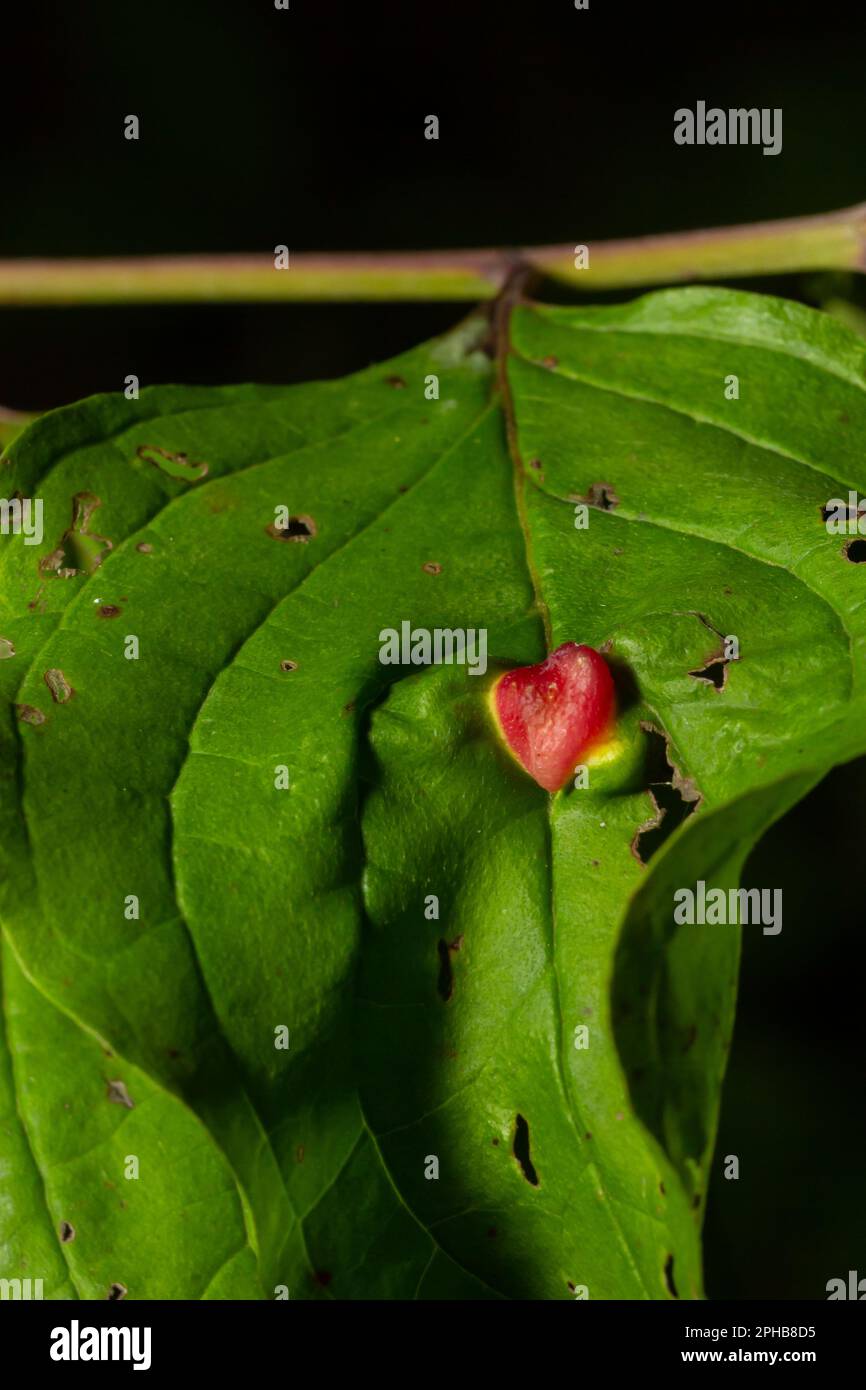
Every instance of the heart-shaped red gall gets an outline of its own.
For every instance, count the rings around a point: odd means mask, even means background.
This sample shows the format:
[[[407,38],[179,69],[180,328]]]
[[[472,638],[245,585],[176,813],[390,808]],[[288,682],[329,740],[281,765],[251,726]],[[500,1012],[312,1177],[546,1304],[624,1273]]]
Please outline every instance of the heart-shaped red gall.
[[[610,671],[603,657],[591,647],[568,641],[537,665],[514,669],[501,676],[493,688],[493,706],[500,729],[510,750],[535,781],[550,793],[560,790],[584,755],[610,732],[615,714],[615,691]]]

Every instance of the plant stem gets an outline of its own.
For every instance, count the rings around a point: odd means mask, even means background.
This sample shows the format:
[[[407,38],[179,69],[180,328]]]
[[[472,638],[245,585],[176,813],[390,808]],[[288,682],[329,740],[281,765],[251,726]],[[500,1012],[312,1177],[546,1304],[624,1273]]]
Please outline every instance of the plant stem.
[[[581,291],[696,280],[831,269],[866,270],[866,208],[865,204],[828,214],[734,227],[589,243],[589,268],[576,270],[573,245],[507,250],[469,250],[356,254],[292,254],[288,270],[276,271],[271,254],[166,256],[70,260],[0,260],[0,305],[57,305],[253,301],[476,301],[494,297],[516,267],[525,267]]]

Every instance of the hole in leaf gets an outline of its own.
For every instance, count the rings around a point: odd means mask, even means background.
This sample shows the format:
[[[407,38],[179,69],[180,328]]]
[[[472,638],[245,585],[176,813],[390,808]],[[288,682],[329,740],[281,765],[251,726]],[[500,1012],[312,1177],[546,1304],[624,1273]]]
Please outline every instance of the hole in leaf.
[[[60,1229],[59,1231],[61,1243],[71,1243],[75,1238],[76,1232],[72,1224],[65,1220],[60,1222]]]
[[[590,486],[585,496],[575,496],[573,500],[577,501],[604,511],[610,511],[616,508],[620,503],[620,499],[613,485],[605,482],[596,482]]]
[[[184,452],[172,452],[156,446],[140,445],[137,450],[138,457],[158,468],[172,478],[189,482],[198,481],[206,476],[209,471],[208,463],[196,461],[190,462]]]
[[[40,573],[60,578],[71,578],[80,573],[91,574],[97,569],[114,545],[110,540],[89,530],[90,522],[93,512],[102,505],[101,499],[93,493],[81,492],[72,497],[72,522],[61,537],[57,547],[39,562]]]
[[[670,1253],[667,1257],[664,1269],[665,1280],[670,1294],[672,1298],[678,1299],[679,1295],[674,1280],[673,1272],[674,1264],[674,1256]]]
[[[652,817],[639,827],[631,843],[631,850],[640,863],[645,864],[686,818],[695,810],[701,798],[692,779],[683,778],[669,757],[669,743],[665,736],[652,725],[642,722],[640,726],[649,739],[646,759],[647,789],[655,809]]]
[[[844,550],[847,559],[853,563],[861,563],[866,562],[866,540],[860,539],[856,539],[847,543]]]
[[[728,671],[728,658],[721,656],[717,656],[710,659],[703,668],[687,672],[689,676],[714,686],[717,691],[724,689]]]
[[[289,516],[285,526],[280,527],[273,523],[266,528],[267,533],[274,538],[279,540],[296,543],[306,543],[317,534],[317,527],[314,520],[310,515]]]
[[[440,965],[437,987],[439,993],[444,1002],[448,1002],[453,995],[454,983],[449,947],[443,937],[438,943],[437,947]]]
[[[280,662],[280,670],[284,672],[290,672],[296,670],[298,666],[298,663],[290,659],[285,659]]]
[[[128,1291],[126,1286],[119,1282],[115,1281],[110,1286],[107,1296],[107,1301],[120,1301],[125,1297]]]
[[[539,1178],[530,1157],[530,1140],[528,1122],[519,1112],[516,1117],[515,1133],[513,1144],[513,1153],[527,1181],[534,1186],[539,1186]]]

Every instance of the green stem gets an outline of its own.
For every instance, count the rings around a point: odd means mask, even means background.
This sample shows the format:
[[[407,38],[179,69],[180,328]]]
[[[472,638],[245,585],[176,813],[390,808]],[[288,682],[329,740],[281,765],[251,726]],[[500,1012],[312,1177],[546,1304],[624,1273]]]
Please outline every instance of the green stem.
[[[253,301],[477,301],[494,297],[517,266],[529,269],[581,291],[675,282],[830,269],[866,270],[866,204],[829,214],[734,227],[589,243],[589,267],[576,270],[574,245],[508,250],[470,250],[357,254],[291,254],[289,269],[276,271],[272,254],[167,256],[78,260],[0,260],[0,305],[38,305]]]

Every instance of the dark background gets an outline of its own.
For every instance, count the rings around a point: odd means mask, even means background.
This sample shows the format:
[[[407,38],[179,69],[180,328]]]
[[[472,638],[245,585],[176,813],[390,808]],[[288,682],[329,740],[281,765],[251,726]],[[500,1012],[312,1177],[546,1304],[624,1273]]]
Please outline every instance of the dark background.
[[[567,243],[834,210],[866,199],[863,135],[866,125],[866,22],[860,7],[824,3],[620,3],[597,0],[578,13],[570,0],[535,0],[533,4],[292,0],[289,12],[275,11],[272,0],[149,0],[143,5],[45,3],[3,18],[0,105],[0,256],[268,250],[283,242],[293,251]],[[769,834],[750,861],[745,883],[784,888],[785,929],[776,939],[746,927],[740,1013],[725,1097],[706,1231],[707,1287],[712,1298],[824,1298],[827,1279],[866,1267],[862,998],[866,950],[861,862],[866,822],[864,766],[840,769]],[[466,306],[279,306],[0,310],[0,404],[38,411],[121,385],[128,372],[152,382],[294,381],[342,374],[419,342],[462,316]],[[753,147],[682,148],[673,143],[673,111],[702,99],[709,105],[784,108],[783,152],[774,158]],[[810,276],[751,281],[751,287],[818,303],[841,296],[866,303],[854,276]],[[724,1181],[721,1159],[739,1155],[740,1181]],[[439,115],[440,141],[423,139],[424,116]],[[140,141],[123,139],[124,116],[140,117]]]

